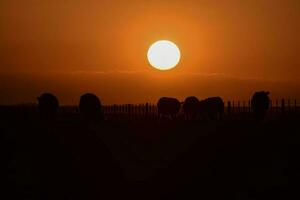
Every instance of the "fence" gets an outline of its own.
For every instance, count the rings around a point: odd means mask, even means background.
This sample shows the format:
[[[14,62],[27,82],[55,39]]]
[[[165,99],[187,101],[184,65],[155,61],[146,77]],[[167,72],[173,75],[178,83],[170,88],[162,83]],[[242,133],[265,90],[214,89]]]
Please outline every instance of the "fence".
[[[131,120],[140,119],[157,119],[157,108],[156,104],[150,103],[144,103],[146,104],[141,104],[105,105],[103,107],[103,112],[107,119],[127,119]],[[300,110],[300,101],[292,99],[278,99],[270,102],[270,106],[269,113],[273,115],[293,113],[298,113]],[[225,106],[225,115],[240,115],[238,114],[246,115],[251,112],[251,101],[237,101],[228,101],[224,102]],[[22,113],[29,114],[37,111],[36,105],[19,105],[17,106],[0,106],[0,113]],[[61,106],[59,113],[64,116],[73,116],[79,114],[78,106]],[[179,116],[183,114],[181,110]]]
[[[125,118],[129,119],[152,118],[157,118],[157,108],[156,104],[150,103],[146,103],[144,104],[133,104],[115,105],[117,104],[111,105],[104,105],[103,110],[104,114],[109,118],[116,118],[121,119]],[[282,99],[280,100],[270,101],[270,107],[269,112],[274,114],[275,113],[280,114],[278,113],[283,113],[298,112],[299,110],[298,100]],[[246,114],[251,112],[251,100],[247,101],[225,101],[225,115]],[[181,113],[182,115],[182,110]]]
[[[271,99],[270,104],[269,112],[298,112],[299,110],[299,101],[295,100],[297,99],[292,100],[290,99],[282,99],[278,100],[279,99],[272,101]],[[225,114],[235,113],[246,112],[251,112],[251,102],[250,100],[248,101],[227,101],[227,103],[225,105]]]
[[[131,119],[151,118],[153,119],[157,117],[157,106],[154,104],[148,103],[144,103],[146,104],[133,104],[115,105],[117,104],[111,105],[107,105],[103,106],[103,111],[106,117],[111,118],[113,118],[124,119],[122,118]]]

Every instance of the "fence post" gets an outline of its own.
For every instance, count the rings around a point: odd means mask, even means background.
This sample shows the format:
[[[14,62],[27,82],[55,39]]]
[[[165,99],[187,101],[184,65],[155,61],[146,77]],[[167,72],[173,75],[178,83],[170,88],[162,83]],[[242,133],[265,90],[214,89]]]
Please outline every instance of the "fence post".
[[[128,104],[127,107],[128,115],[128,119],[131,120],[131,104]]]
[[[148,115],[149,113],[149,118],[152,119],[153,108],[151,103],[149,103],[149,111]]]
[[[229,100],[227,103],[227,112],[230,116],[231,112],[231,102]]]
[[[138,111],[138,104],[133,105],[134,109],[133,110],[134,119],[137,119]]]
[[[283,98],[281,101],[281,112],[284,113],[285,111],[285,100]]]
[[[148,111],[149,107],[148,101],[145,105],[145,116],[146,120],[148,117],[148,113],[149,109]]]
[[[153,114],[153,119],[155,119],[156,115],[156,105],[155,104],[151,105],[153,106],[152,109],[153,107],[152,113],[153,111],[152,116]]]
[[[115,118],[115,114],[114,116],[115,112],[115,105],[111,105],[110,113],[113,120]]]

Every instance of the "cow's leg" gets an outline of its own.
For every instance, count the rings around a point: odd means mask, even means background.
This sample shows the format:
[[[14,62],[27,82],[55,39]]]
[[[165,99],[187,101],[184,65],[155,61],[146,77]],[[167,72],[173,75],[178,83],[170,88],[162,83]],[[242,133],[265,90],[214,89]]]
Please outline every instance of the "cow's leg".
[[[185,120],[188,121],[189,121],[189,114],[185,114]]]
[[[223,112],[219,112],[219,120],[223,120],[224,114]]]
[[[158,123],[160,123],[163,117],[163,116],[160,112],[158,115]]]
[[[174,114],[172,114],[171,116],[170,114],[171,120],[175,120],[175,118],[176,118]]]
[[[184,114],[184,118],[187,122],[188,118],[187,114]]]

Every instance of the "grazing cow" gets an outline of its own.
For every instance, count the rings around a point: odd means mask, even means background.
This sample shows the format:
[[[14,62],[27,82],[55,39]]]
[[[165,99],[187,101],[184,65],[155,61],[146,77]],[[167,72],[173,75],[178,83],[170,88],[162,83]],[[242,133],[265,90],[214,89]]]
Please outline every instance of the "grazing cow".
[[[189,96],[191,97],[187,97],[183,103],[183,111],[187,120],[193,120],[197,119],[199,112],[198,113],[200,102],[198,98],[194,96]]]
[[[173,118],[171,119],[175,119],[180,109],[181,104],[180,103],[176,98],[165,97],[161,97],[163,98],[160,98],[157,104],[158,111],[159,117],[164,117],[162,116]]]
[[[89,93],[85,93],[87,94],[82,95],[80,99],[79,106],[79,110],[83,118],[84,119],[88,121],[93,121],[102,120],[103,118],[101,101],[99,99],[96,95]]]
[[[264,119],[266,115],[267,111],[268,110],[270,105],[269,92],[262,91],[258,91],[253,94],[251,101],[251,107],[255,118],[260,121]]]
[[[52,120],[56,118],[57,111],[59,106],[59,102],[58,100],[53,94],[49,93],[43,93],[40,97],[36,98],[38,99],[38,110],[42,119],[47,120]]]
[[[220,119],[224,113],[224,103],[221,97],[211,97],[204,100],[200,101],[199,105],[199,109],[198,111],[200,115],[202,118],[217,119],[219,118]]]

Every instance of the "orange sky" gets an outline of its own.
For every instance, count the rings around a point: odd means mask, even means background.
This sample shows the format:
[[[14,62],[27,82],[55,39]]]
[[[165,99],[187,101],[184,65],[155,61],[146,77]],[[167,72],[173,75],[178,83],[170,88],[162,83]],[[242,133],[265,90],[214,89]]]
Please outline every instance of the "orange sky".
[[[189,95],[196,95],[200,98],[219,95],[226,99],[247,99],[254,90],[266,89],[270,91],[273,98],[284,97],[300,98],[300,0],[226,0],[222,1],[206,0],[188,0],[184,1],[168,0],[149,0],[145,1],[137,0],[102,1],[96,0],[1,0],[0,8],[0,104],[10,104],[24,102],[34,102],[37,95],[44,91],[55,92],[63,104],[77,104],[80,94],[87,92],[95,92],[106,103],[133,103],[157,100],[161,96],[174,96],[181,99]],[[146,57],[148,47],[154,42],[161,39],[167,39],[176,43],[181,48],[182,58],[180,63],[174,70],[162,72],[150,67]]]

